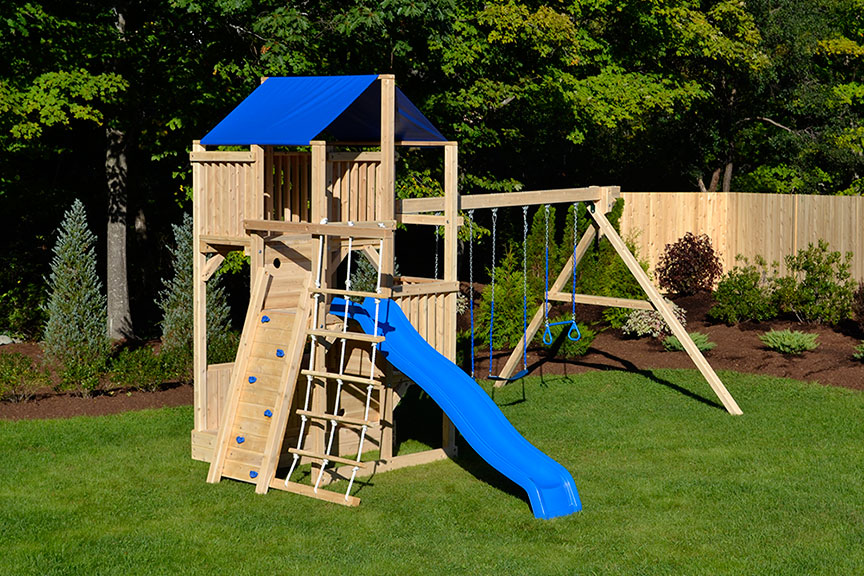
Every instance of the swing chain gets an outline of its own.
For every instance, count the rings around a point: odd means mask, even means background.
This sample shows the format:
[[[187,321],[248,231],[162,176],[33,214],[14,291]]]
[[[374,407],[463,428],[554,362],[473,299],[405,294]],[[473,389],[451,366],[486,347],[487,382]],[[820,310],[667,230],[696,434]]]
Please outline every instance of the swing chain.
[[[436,224],[434,231],[435,246],[434,265],[434,278],[437,279],[439,278],[439,230],[440,226]]]
[[[495,309],[495,284],[496,276],[495,272],[496,264],[496,249],[497,227],[498,208],[492,208],[492,261],[491,286],[492,294],[490,310],[489,343],[489,365],[488,369],[490,378],[493,376],[492,365],[494,337],[493,331],[494,327]]]
[[[473,275],[473,269],[474,265],[473,258],[473,247],[474,241],[473,232],[474,210],[468,210],[469,237],[469,307],[471,327],[471,374],[472,380],[475,376],[475,361],[474,338],[474,298]]]
[[[544,205],[545,227],[544,245],[545,247],[545,287],[544,310],[544,322],[547,332],[549,328],[548,310],[549,312],[549,301],[548,297],[549,289],[549,230],[550,205]]]
[[[574,202],[573,205],[573,249],[572,284],[571,288],[572,294],[571,320],[574,325],[576,324],[576,254],[578,239],[578,203]]]
[[[522,206],[523,218],[523,266],[522,268],[523,284],[523,369],[527,371],[527,253],[528,217],[528,206]]]

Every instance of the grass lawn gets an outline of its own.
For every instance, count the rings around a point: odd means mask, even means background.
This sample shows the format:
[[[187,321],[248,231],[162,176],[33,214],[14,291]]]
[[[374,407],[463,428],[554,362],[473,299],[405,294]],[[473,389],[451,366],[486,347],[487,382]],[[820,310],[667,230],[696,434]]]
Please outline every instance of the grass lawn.
[[[581,513],[548,521],[535,520],[520,491],[465,448],[461,459],[378,475],[358,489],[364,503],[354,510],[280,492],[257,497],[252,486],[230,481],[206,485],[207,465],[188,458],[192,410],[187,407],[63,421],[0,422],[0,574],[218,574],[283,575],[394,574],[864,574],[864,394],[762,376],[720,374],[746,415],[732,418],[710,401],[710,390],[694,370],[645,373],[599,372],[568,378],[527,378],[525,402],[518,384],[496,392],[495,399],[522,434],[573,472],[585,508]]]

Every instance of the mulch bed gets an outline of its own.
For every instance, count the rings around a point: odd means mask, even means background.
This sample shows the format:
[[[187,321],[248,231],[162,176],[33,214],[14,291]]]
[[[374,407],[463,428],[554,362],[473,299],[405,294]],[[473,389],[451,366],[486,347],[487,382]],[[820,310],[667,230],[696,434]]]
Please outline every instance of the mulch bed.
[[[851,355],[864,336],[852,322],[846,323],[837,331],[824,326],[802,325],[788,319],[759,323],[747,322],[734,326],[710,323],[705,317],[713,302],[711,294],[698,294],[687,298],[676,298],[675,302],[687,311],[687,331],[704,333],[718,346],[704,355],[714,369],[784,377],[805,381],[813,381],[823,385],[864,390],[864,363],[854,360]],[[695,368],[689,357],[685,352],[667,352],[659,341],[652,338],[631,339],[623,336],[619,330],[607,329],[597,335],[588,353],[582,357],[568,360],[553,357],[543,348],[529,348],[528,364],[534,375],[577,374],[592,370],[616,370],[637,371],[668,368]],[[800,356],[790,356],[779,354],[764,347],[758,336],[770,330],[783,330],[787,328],[819,335],[819,348]],[[600,308],[584,306],[580,308],[580,322],[591,322],[600,319]],[[488,356],[480,352],[476,360],[479,374],[486,374]],[[495,374],[510,354],[503,352],[494,356],[493,370]]]
[[[787,319],[761,323],[743,323],[733,327],[707,322],[706,313],[713,303],[711,295],[703,294],[674,300],[687,311],[688,331],[705,333],[718,346],[704,355],[715,369],[776,376],[816,382],[822,385],[864,390],[864,364],[851,358],[854,350],[864,336],[853,323],[847,323],[836,331],[823,326],[801,325]],[[662,368],[695,368],[685,352],[666,352],[660,342],[650,338],[636,339],[625,338],[618,330],[608,329],[598,334],[587,354],[577,359],[566,360],[550,356],[545,348],[530,348],[528,361],[534,375],[577,374],[593,370],[614,370],[639,371]],[[192,385],[173,384],[155,392],[115,391],[89,398],[82,398],[69,394],[58,394],[47,390],[32,401],[18,404],[0,402],[0,419],[60,418],[84,415],[100,415],[167,406],[190,405],[194,399]],[[799,357],[785,356],[764,348],[758,336],[767,331],[786,328],[819,334],[820,347]],[[36,359],[41,359],[39,344],[23,343],[2,346],[0,353],[20,352]],[[585,306],[580,308],[580,321],[592,321],[599,318],[599,308]],[[477,359],[477,372],[483,375],[487,369],[487,358],[480,352]],[[501,351],[493,357],[495,373],[509,355]]]

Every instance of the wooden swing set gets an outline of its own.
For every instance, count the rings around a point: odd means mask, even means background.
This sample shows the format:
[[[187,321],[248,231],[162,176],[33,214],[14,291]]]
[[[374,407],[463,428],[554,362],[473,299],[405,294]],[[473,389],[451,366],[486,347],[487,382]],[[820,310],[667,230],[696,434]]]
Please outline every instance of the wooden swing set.
[[[458,230],[464,224],[461,211],[585,202],[592,222],[549,290],[549,299],[595,305],[658,310],[730,414],[741,414],[740,409],[605,216],[620,193],[617,187],[596,187],[460,196],[457,184],[457,143],[446,140],[396,87],[393,75],[364,76],[268,79],[192,149],[194,204],[194,403],[193,458],[210,462],[209,482],[226,477],[256,484],[258,493],[274,488],[349,505],[359,504],[359,498],[350,491],[356,477],[454,456],[456,430],[443,415],[441,447],[405,456],[396,454],[394,409],[411,381],[374,352],[386,337],[358,333],[329,308],[336,297],[365,297],[396,302],[418,334],[444,357],[455,362]],[[243,250],[250,258],[250,302],[234,363],[207,364],[206,285],[230,251]],[[564,285],[596,236],[606,237],[645,291],[648,301],[563,293]],[[395,225],[440,227],[443,231],[443,279],[394,275]],[[398,146],[443,150],[443,197],[397,199],[394,191],[395,151]],[[339,286],[340,267],[354,255],[368,259],[378,273],[374,292]],[[538,308],[499,376],[507,380],[516,370],[524,347],[542,326],[545,312]],[[333,492],[324,488],[337,480],[349,480],[348,492]],[[219,149],[225,145],[250,147],[245,151]]]

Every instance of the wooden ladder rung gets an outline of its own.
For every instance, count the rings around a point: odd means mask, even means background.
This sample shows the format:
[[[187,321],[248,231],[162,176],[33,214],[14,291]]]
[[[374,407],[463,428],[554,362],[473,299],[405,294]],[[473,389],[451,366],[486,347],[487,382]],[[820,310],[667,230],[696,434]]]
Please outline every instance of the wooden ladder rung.
[[[275,308],[271,308],[267,309],[262,309],[259,314],[259,318],[262,315],[281,315],[296,316],[296,310],[291,309]]]
[[[345,497],[344,493],[340,493],[334,492],[321,488],[316,492],[313,486],[298,483],[291,481],[287,482],[274,477],[270,484],[270,488],[294,493],[338,504],[349,506],[358,506],[360,502],[360,498],[353,496]]]
[[[306,334],[324,337],[329,337],[373,343],[379,343],[385,340],[385,336],[374,336],[363,333],[353,332],[345,332],[337,330],[317,329],[309,329]]]
[[[368,468],[370,464],[366,462],[359,462],[355,460],[332,455],[326,455],[322,453],[293,448],[289,448],[289,453],[320,460],[327,460],[331,462],[360,467],[361,468]]]
[[[330,295],[364,298],[367,297],[382,299],[391,297],[391,289],[387,287],[382,287],[380,293],[339,289],[329,288],[312,288],[309,292]]]
[[[375,380],[358,376],[319,371],[305,369],[301,371],[301,375],[317,378],[333,380],[340,379],[346,382],[348,382],[365,385],[371,385],[375,388],[379,389],[383,389],[384,385]]]
[[[323,414],[305,410],[296,410],[296,414],[300,415],[304,415],[311,418],[326,421],[334,420],[337,422],[348,424],[361,426],[365,425],[371,427],[377,426],[379,422],[368,421],[361,418],[354,418],[329,414]]]

